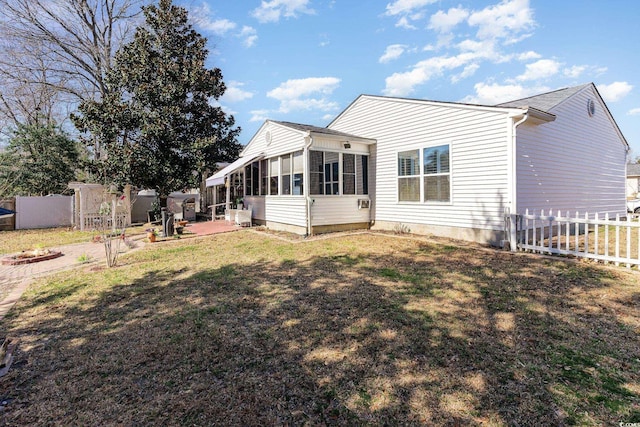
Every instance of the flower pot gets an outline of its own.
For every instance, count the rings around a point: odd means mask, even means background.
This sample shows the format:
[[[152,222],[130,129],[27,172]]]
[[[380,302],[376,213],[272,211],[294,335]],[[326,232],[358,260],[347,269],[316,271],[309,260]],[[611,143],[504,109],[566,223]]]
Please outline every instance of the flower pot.
[[[185,227],[181,226],[177,226],[176,228],[175,226],[175,230],[178,235],[184,234],[183,233],[183,228]]]
[[[156,237],[157,237],[155,233],[150,232],[147,236],[149,240],[151,243],[156,242]]]

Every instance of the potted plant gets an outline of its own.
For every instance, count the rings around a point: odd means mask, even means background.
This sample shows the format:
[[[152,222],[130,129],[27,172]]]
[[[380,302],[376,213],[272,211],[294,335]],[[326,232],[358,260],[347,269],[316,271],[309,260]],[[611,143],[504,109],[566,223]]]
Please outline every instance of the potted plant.
[[[157,237],[157,232],[155,228],[151,228],[146,230],[149,241],[150,242],[152,243],[156,241]]]

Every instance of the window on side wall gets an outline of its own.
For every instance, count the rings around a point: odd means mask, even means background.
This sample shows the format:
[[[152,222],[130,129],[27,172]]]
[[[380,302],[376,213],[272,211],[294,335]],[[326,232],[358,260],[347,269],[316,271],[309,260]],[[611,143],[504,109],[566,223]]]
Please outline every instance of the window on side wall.
[[[450,171],[450,148],[448,144],[423,149],[424,184],[424,202],[448,202],[451,200]]]
[[[398,201],[420,201],[420,173],[419,150],[414,150],[398,152]]]

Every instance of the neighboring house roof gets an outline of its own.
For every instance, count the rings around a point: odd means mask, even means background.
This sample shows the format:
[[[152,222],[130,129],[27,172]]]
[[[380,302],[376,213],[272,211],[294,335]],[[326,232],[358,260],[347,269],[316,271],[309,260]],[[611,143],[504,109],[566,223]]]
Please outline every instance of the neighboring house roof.
[[[361,137],[354,135],[330,129],[326,128],[303,124],[289,122],[283,121],[278,121],[272,120],[272,122],[294,129],[306,132],[310,132],[318,134],[322,134],[341,137],[352,138],[361,138]]]
[[[632,163],[634,164],[627,164],[627,174],[626,172],[627,177],[636,176],[640,176],[640,164],[636,163]]]
[[[502,107],[510,107],[521,108],[532,107],[544,111],[548,111],[556,106],[560,104],[586,87],[592,85],[592,82],[584,85],[560,89],[554,91],[541,94],[504,103],[498,104],[495,106]]]

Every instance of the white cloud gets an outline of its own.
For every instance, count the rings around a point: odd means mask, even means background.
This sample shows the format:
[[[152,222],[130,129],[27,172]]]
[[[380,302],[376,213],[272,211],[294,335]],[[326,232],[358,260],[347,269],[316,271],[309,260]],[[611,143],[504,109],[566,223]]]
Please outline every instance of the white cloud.
[[[408,18],[406,17],[401,17],[394,26],[398,27],[413,30],[417,29],[414,25],[410,24]]]
[[[582,65],[580,66],[573,66],[569,68],[565,68],[562,73],[567,77],[572,78],[576,78],[580,76],[587,68],[587,66]]]
[[[243,83],[236,81],[229,81],[227,84],[227,88],[223,96],[223,100],[230,103],[239,102],[248,99],[252,98],[254,94],[252,92],[246,91],[242,89]]]
[[[209,31],[221,36],[236,28],[237,24],[227,19],[215,19],[212,17],[213,13],[207,4],[203,3],[200,7],[195,7],[190,16],[194,17],[193,19],[196,25],[204,30]]]
[[[268,110],[254,110],[250,111],[251,115],[250,122],[262,122],[268,119],[270,111]]]
[[[415,86],[425,83],[433,77],[442,74],[443,71],[454,69],[469,63],[473,59],[474,54],[462,54],[450,57],[440,56],[442,57],[433,57],[423,61],[418,62],[411,71],[394,74],[386,78],[386,85],[383,94],[390,96],[407,96],[413,92]]]
[[[437,0],[397,0],[392,3],[387,4],[386,9],[386,15],[391,16],[402,14],[409,14],[413,12],[418,9],[433,3]]]
[[[630,93],[633,88],[633,86],[626,82],[615,82],[608,85],[597,85],[597,89],[603,98],[606,102],[614,102],[618,101],[623,98]]]
[[[640,115],[640,108],[633,108],[627,112],[627,115]]]
[[[468,23],[471,26],[478,27],[477,37],[481,39],[493,39],[497,38],[506,39],[508,44],[522,39],[522,35],[518,35],[522,32],[531,30],[535,25],[533,17],[533,11],[529,6],[529,0],[503,0],[500,4],[496,5],[490,6],[480,11],[475,11],[469,16]]]
[[[418,28],[410,22],[413,21],[417,21],[422,19],[426,16],[420,9],[428,5],[436,2],[438,0],[396,0],[391,3],[387,3],[385,15],[390,16],[399,16],[398,20],[395,25],[397,27],[414,30]]]
[[[309,0],[276,0],[266,1],[262,0],[260,6],[252,11],[252,16],[262,23],[274,22],[278,22],[281,17],[288,18],[297,17],[297,15],[301,13],[308,14],[315,14],[314,10],[308,7]]]
[[[522,81],[538,80],[547,78],[557,74],[560,68],[561,64],[554,60],[546,59],[542,59],[532,63],[526,65],[526,70],[523,74],[516,77],[517,80]]]
[[[243,43],[246,47],[250,47],[254,46],[258,38],[257,33],[255,29],[249,26],[243,26],[242,30],[237,36],[244,39]]]
[[[391,61],[399,58],[406,50],[407,46],[399,44],[388,45],[383,55],[379,59],[379,63],[387,63]]]
[[[451,31],[456,26],[463,21],[469,16],[469,12],[465,9],[461,8],[450,8],[447,12],[439,11],[431,16],[428,28],[441,33],[446,33]]]
[[[521,61],[524,61],[541,58],[541,55],[534,51],[526,51],[528,52],[524,52],[517,55],[517,59]]]
[[[485,105],[493,105],[523,98],[537,94],[546,92],[550,89],[544,86],[538,87],[526,87],[516,84],[501,85],[496,83],[490,84],[486,84],[481,82],[474,85],[475,92],[475,96],[468,96],[463,99],[463,102],[473,103]]]
[[[203,26],[203,28],[207,29],[213,32],[218,35],[223,35],[229,31],[236,28],[237,24],[227,19],[220,19],[213,21],[207,21]]]
[[[456,83],[462,79],[472,76],[480,67],[478,64],[474,63],[471,64],[466,66],[461,73],[458,74],[451,77],[451,81],[452,83]]]
[[[278,112],[283,113],[288,113],[294,110],[308,110],[315,109],[325,111],[331,111],[338,108],[337,104],[326,99],[326,96],[331,94],[339,85],[341,80],[334,77],[312,77],[310,78],[289,80],[283,83],[278,87],[268,92],[266,96],[276,99],[281,102]]]

